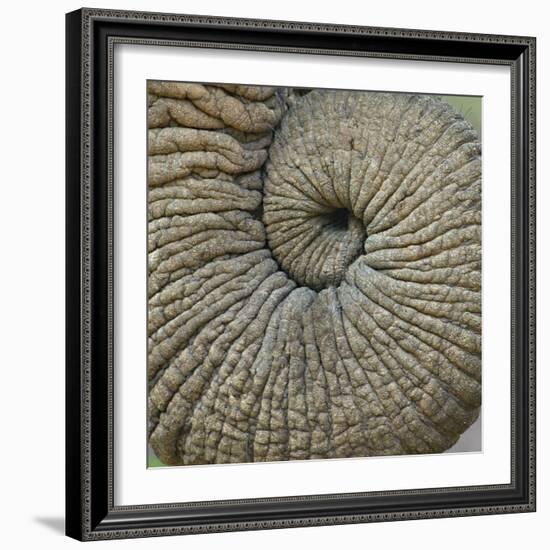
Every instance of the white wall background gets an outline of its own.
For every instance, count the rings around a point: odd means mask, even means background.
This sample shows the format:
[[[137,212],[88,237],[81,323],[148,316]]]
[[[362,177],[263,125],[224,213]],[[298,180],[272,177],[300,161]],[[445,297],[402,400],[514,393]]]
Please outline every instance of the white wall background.
[[[82,6],[78,1],[63,0],[56,2],[12,2],[3,4],[1,42],[1,124],[2,178],[1,211],[2,259],[0,275],[2,294],[0,306],[2,324],[1,387],[0,539],[4,548],[73,548],[79,543],[63,537],[64,489],[64,45],[64,13]],[[416,549],[515,548],[544,548],[550,519],[550,478],[544,465],[550,454],[550,407],[543,397],[550,379],[543,368],[549,364],[545,312],[550,306],[549,294],[544,285],[550,277],[549,257],[543,250],[550,233],[548,184],[550,171],[545,152],[549,150],[550,18],[543,0],[485,2],[466,0],[454,4],[428,0],[392,0],[388,2],[358,2],[354,0],[323,2],[219,0],[181,1],[104,0],[87,2],[87,6],[161,11],[458,31],[534,35],[538,40],[538,144],[539,160],[538,213],[539,348],[538,513],[529,514],[238,533],[99,543],[120,548],[216,548],[231,544],[243,548],[327,548],[360,546]]]

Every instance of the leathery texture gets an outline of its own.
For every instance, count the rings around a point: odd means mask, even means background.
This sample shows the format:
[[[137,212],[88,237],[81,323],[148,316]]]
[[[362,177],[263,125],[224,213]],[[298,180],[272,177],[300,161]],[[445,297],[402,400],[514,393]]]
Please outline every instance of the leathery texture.
[[[444,101],[419,95],[317,90],[304,93],[266,87],[149,82],[149,136],[148,326],[149,442],[161,461],[171,465],[313,459],[442,452],[452,446],[478,415],[481,399],[481,171],[479,136],[466,120]]]

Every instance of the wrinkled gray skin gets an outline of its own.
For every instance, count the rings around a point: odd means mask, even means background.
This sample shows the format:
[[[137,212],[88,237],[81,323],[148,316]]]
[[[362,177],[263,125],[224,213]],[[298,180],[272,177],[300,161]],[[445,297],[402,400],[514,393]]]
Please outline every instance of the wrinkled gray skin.
[[[172,465],[429,453],[447,450],[477,417],[481,398],[481,203],[480,145],[475,130],[446,103],[427,96],[339,91],[314,91],[304,95],[270,88],[153,82],[149,83],[149,382],[150,444],[163,463]]]

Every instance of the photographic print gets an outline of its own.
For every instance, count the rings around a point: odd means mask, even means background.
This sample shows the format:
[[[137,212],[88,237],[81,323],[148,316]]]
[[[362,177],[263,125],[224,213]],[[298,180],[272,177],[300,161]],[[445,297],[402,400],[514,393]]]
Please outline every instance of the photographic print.
[[[425,454],[481,450],[480,422],[465,445],[456,444],[481,413],[481,97],[160,81],[148,81],[148,453],[149,467]]]

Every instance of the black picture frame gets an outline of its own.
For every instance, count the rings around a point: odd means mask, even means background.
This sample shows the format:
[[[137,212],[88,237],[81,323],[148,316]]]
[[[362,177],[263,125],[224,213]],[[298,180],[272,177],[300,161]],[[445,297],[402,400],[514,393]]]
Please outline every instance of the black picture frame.
[[[535,38],[306,23],[88,9],[82,9],[66,15],[66,413],[66,534],[80,540],[90,540],[353,523],[535,511],[535,256]],[[113,44],[126,42],[157,45],[199,45],[204,47],[364,56],[403,59],[507,65],[511,71],[512,244],[510,253],[512,274],[511,387],[511,483],[499,485],[273,498],[196,503],[173,503],[116,507],[113,498],[113,263],[113,176],[112,172],[113,90]]]

